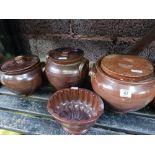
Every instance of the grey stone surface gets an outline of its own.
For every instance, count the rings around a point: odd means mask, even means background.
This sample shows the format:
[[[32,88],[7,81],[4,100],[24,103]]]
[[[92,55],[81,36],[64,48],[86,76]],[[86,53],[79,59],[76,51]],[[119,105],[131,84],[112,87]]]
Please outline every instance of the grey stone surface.
[[[145,19],[141,20],[131,19],[114,19],[96,20],[82,20],[78,19],[80,20],[74,20],[73,23],[73,31],[75,34],[94,35],[107,35],[112,37],[113,36],[128,36],[137,37],[144,36],[154,25],[155,27],[155,20]]]
[[[26,34],[34,34],[38,35],[41,34],[47,35],[45,34],[65,34],[70,32],[70,20],[64,19],[63,20],[59,19],[26,19],[24,20],[16,20],[12,21],[18,23],[18,27],[20,32]]]
[[[31,48],[31,52],[34,54],[39,55],[40,58],[44,60],[47,53],[49,51],[56,48],[65,47],[73,47],[82,49],[85,53],[85,57],[92,61],[96,61],[97,60],[102,56],[113,53],[126,53],[131,46],[133,46],[133,44],[125,43],[113,44],[113,42],[98,41],[84,40],[65,39],[63,39],[59,37],[52,37],[49,39],[33,38],[29,39],[29,43]]]
[[[34,134],[51,135],[65,135],[67,134],[58,123],[50,119],[43,119],[35,117],[26,116],[21,114],[17,114],[13,112],[4,111],[0,111],[0,128],[3,128],[16,131],[19,131],[26,134]],[[96,128],[93,127],[85,134],[90,135],[104,135],[106,134],[111,135],[115,135],[120,133],[104,129]]]
[[[147,118],[145,117],[139,116],[132,114],[119,114],[107,111],[105,111],[104,117],[98,120],[97,123],[102,124],[105,126],[110,128],[113,129],[126,132],[128,133],[143,134],[155,134],[155,119],[151,118]]]
[[[112,131],[118,132],[121,134],[127,133],[130,134],[155,134],[155,111],[151,108],[147,106],[146,108],[145,108],[140,111],[127,113],[128,114],[118,114],[108,110],[109,109],[105,109],[105,113],[100,117],[94,127],[95,129],[96,127],[100,130],[104,129]],[[34,116],[42,117],[51,118],[51,116],[47,111],[47,104],[48,96],[47,98],[42,100],[41,97],[39,100],[40,92],[36,92],[36,95],[33,95],[28,97],[13,95],[9,95],[7,91],[7,89],[2,96],[2,92],[0,92],[1,93],[0,98],[0,109],[10,110],[13,111],[18,112],[22,112],[26,114],[30,114]],[[45,92],[49,91],[46,87]],[[5,92],[7,95],[6,94],[5,96]]]
[[[91,61],[95,61],[102,57],[103,56],[110,54],[116,53],[119,54],[126,54],[128,53],[130,48],[134,46],[134,44],[130,43],[125,43],[121,42],[117,44],[112,43],[114,42],[105,41],[101,41],[85,40],[64,39],[63,39],[59,37],[53,37],[50,39],[39,39],[35,38],[29,39],[29,42],[31,50],[32,53],[38,55],[41,59],[41,60],[45,61],[46,54],[51,50],[56,48],[65,47],[73,47],[82,49],[85,53],[85,57],[89,59]],[[153,47],[147,47],[142,51],[138,54],[140,55],[155,63],[155,46],[151,46]]]
[[[42,100],[34,99],[28,97],[18,96],[14,95],[16,96],[4,95],[0,95],[0,108],[7,109],[15,111],[23,112],[25,113],[37,115],[48,116],[49,118],[50,114],[47,111],[47,99],[46,101]]]
[[[35,91],[33,94],[29,95],[29,97],[36,99],[43,100],[47,101],[50,96],[54,93],[53,87],[49,86],[51,87],[48,87],[44,86],[46,87],[42,87]],[[0,94],[11,95],[16,96],[19,95],[15,92],[11,90],[10,90],[4,86],[1,86],[0,89]],[[21,97],[25,97],[27,96],[21,95],[19,96]]]
[[[122,20],[118,19],[112,20],[105,19],[107,20],[70,20],[64,19],[66,20],[41,20],[11,20],[9,21],[12,34],[12,38],[14,38],[14,43],[16,46],[16,50],[18,54],[26,53],[30,53],[38,55],[42,60],[45,60],[45,55],[49,50],[61,47],[70,46],[83,49],[85,51],[85,55],[89,60],[94,61],[107,54],[116,53],[126,53],[136,42],[140,38],[150,31],[150,30],[155,24],[155,20],[151,19],[137,20],[130,20],[128,19]],[[154,62],[155,60],[155,56],[154,51],[155,47],[154,44],[151,48],[149,47],[144,50],[141,55],[145,56],[150,60]],[[80,35],[86,35],[86,38],[77,37]],[[72,31],[71,28],[71,22],[72,24]]]
[[[145,48],[141,53],[140,51],[139,55],[144,57],[145,58],[149,60],[153,63],[155,64],[155,47],[149,47]]]

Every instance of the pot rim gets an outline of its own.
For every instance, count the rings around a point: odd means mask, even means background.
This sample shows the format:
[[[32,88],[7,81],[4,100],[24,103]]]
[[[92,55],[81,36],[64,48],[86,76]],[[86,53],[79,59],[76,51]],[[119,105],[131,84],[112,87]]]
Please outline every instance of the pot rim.
[[[78,48],[68,47],[62,47],[64,48],[59,48],[52,50],[49,51],[46,57],[47,61],[49,59],[53,62],[57,64],[64,65],[70,65],[74,63],[79,63],[80,62],[83,57],[84,59],[84,51]],[[79,56],[75,58],[73,58],[70,60],[58,60],[54,58],[51,56],[50,55],[51,52],[62,51],[64,50],[68,50],[74,52],[79,52]]]
[[[132,81],[132,79],[136,82],[140,81],[145,80],[152,76],[154,71],[154,68],[152,63],[143,57],[141,56],[128,55],[120,54],[109,54],[111,55],[104,56],[100,62],[100,67],[105,73],[114,78],[119,79],[123,78],[127,79],[124,81]],[[129,68],[128,68],[124,70],[124,66],[123,67],[118,65],[121,63],[122,65],[125,65],[124,64],[128,66],[128,60],[132,60],[132,63],[134,63],[134,66],[130,66],[130,70],[129,72]],[[144,64],[141,66],[145,66],[146,64],[146,69],[145,67],[140,69],[139,67],[140,67],[137,61],[139,61]],[[120,70],[116,71],[116,65],[119,69],[120,67]],[[138,72],[140,71],[141,74],[134,74]],[[114,61],[113,60],[117,62],[118,63],[112,62]],[[138,64],[137,68],[135,65],[137,65]],[[123,59],[127,59],[127,61],[125,60]],[[133,71],[132,73],[131,71],[132,69]],[[113,63],[114,63],[114,67],[113,64]],[[112,64],[112,69],[111,67]],[[125,73],[127,72],[128,74]]]
[[[73,89],[71,88],[64,88],[66,89],[62,89],[56,92],[49,98],[47,106],[48,111],[54,118],[60,122],[74,125],[81,125],[91,123],[96,121],[104,112],[104,103],[100,96],[99,96],[95,93],[87,89],[82,88],[78,88],[78,89],[85,90],[92,93],[97,96],[100,102],[101,105],[102,103],[103,107],[100,111],[98,111],[96,116],[94,116],[87,120],[79,120],[81,121],[73,120],[69,120],[62,117],[61,117],[53,111],[54,110],[50,108],[51,101],[54,95],[60,91],[64,90]]]
[[[18,75],[26,73],[31,71],[38,67],[40,63],[40,59],[37,57],[39,56],[33,55],[28,56],[30,55],[26,55],[26,57],[34,57],[38,59],[36,63],[34,65],[26,67],[26,68],[15,71],[3,71],[1,67],[5,64],[5,62],[7,62],[7,61],[15,59],[17,57],[9,59],[2,64],[0,67],[0,70],[3,74],[8,75]],[[21,56],[16,56],[19,57]]]
[[[95,66],[97,70],[98,72],[99,70],[100,75],[103,76],[109,80],[115,81],[115,82],[123,84],[124,82],[124,84],[128,84],[132,85],[130,84],[137,85],[141,85],[139,84],[145,85],[155,83],[155,75],[152,80],[151,77],[149,80],[137,81],[138,82],[132,81],[125,81],[116,79],[110,76],[103,71],[100,66],[100,61],[101,63],[102,58],[98,60],[96,64],[95,62]]]

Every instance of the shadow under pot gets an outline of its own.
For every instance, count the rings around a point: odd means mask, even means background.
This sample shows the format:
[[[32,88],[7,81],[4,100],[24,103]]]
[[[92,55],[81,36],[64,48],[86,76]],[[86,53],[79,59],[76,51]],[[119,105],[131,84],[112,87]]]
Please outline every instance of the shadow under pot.
[[[11,90],[15,92],[15,93],[27,95],[33,93],[42,83],[42,75],[40,67],[40,61],[38,57],[36,56],[17,56],[17,57],[10,59],[3,63],[1,67],[1,71],[0,75],[1,79],[1,83]]]
[[[150,103],[153,99],[155,96],[155,82],[154,69],[151,63],[143,58],[142,57],[123,55],[110,55],[103,58],[96,63],[92,68],[89,74],[91,77],[91,83],[93,88],[95,92],[101,96],[115,111],[124,113],[127,112],[132,111],[136,111],[144,107]]]
[[[46,58],[47,60],[45,68],[46,75],[49,81],[57,90],[65,88],[67,88],[75,86],[82,86],[84,80],[88,74],[89,68],[89,61],[85,58],[84,57],[84,51],[80,50],[81,49],[67,48],[58,48],[60,49],[56,49],[49,52]]]

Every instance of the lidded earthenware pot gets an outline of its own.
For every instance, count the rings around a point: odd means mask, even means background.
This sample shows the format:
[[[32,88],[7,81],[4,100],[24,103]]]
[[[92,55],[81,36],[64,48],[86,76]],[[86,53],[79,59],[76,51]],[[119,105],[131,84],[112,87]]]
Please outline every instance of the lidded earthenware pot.
[[[1,72],[0,76],[1,80],[1,83],[10,89],[20,94],[26,94],[24,95],[30,94],[33,92],[41,85],[42,81],[42,76],[40,66],[40,61],[38,57],[36,56],[17,56],[17,57],[10,59],[5,62],[1,65]]]
[[[89,67],[89,63],[87,59],[85,58],[84,57],[84,51],[80,49],[70,48],[60,48],[48,52],[47,57],[47,59],[45,69],[46,75],[50,83],[58,90],[64,88],[68,88],[74,86],[78,86],[82,85],[83,80],[84,80],[88,73]]]
[[[154,68],[152,64],[147,60],[139,56],[123,55],[119,55],[113,54],[115,55],[109,55],[104,57],[97,62],[90,71],[91,81],[92,86],[95,92],[101,96],[115,111],[122,112],[135,111],[140,109],[144,107],[152,101],[155,96],[155,83]]]
[[[101,60],[101,67],[104,72],[116,79],[127,81],[137,81],[144,80],[148,78],[153,74],[154,70],[153,65],[147,60],[142,57],[138,56],[128,55],[119,55],[113,54],[105,57]]]

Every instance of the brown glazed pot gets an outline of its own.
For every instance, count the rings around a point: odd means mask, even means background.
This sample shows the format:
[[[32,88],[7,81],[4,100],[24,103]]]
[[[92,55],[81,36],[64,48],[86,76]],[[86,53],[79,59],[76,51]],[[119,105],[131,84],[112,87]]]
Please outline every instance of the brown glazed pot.
[[[132,81],[127,81],[116,79],[104,72],[101,68],[101,63],[102,59],[101,59],[93,66],[89,74],[91,77],[91,83],[94,90],[97,94],[101,96],[104,100],[108,102],[109,104],[115,111],[125,113],[125,112],[134,111],[138,110],[144,107],[152,101],[155,96],[155,77],[153,76],[149,78],[138,82]]]
[[[134,81],[136,82],[147,79],[148,77],[152,76],[153,72],[154,72],[154,68],[152,64],[147,60],[142,57],[138,56],[128,55],[110,54],[112,55],[105,56],[101,61],[101,69],[109,75],[116,79],[127,81]]]
[[[1,69],[1,83],[10,89],[20,94],[28,95],[29,94],[33,93],[42,83],[42,76],[40,66],[40,61],[38,57],[36,56],[18,56],[14,58],[9,60],[8,60],[2,64]]]
[[[84,89],[75,87],[73,88],[69,88],[63,89],[58,91],[49,98],[48,104],[47,109],[48,107],[48,112],[60,123],[65,131],[71,134],[82,134],[86,132],[91,126],[93,126],[96,121],[102,114],[104,110],[104,105],[102,99],[98,96],[92,92],[86,89]]]
[[[83,82],[85,77],[88,75],[89,68],[89,64],[88,60],[83,57],[84,56],[84,52],[83,51],[79,49],[69,48],[58,48],[60,49],[56,49],[49,52],[47,56],[47,60],[45,68],[46,75],[49,81],[57,90],[74,86],[78,86],[82,85]]]

